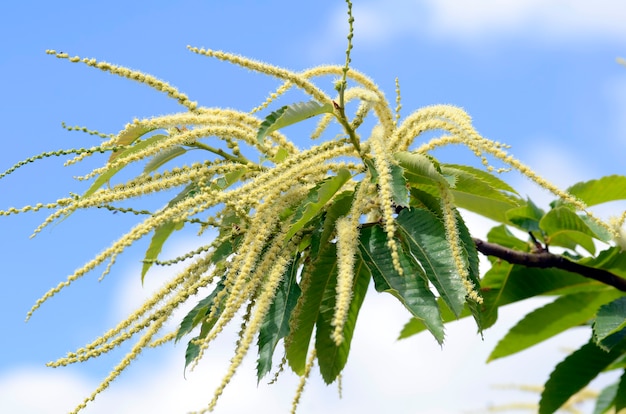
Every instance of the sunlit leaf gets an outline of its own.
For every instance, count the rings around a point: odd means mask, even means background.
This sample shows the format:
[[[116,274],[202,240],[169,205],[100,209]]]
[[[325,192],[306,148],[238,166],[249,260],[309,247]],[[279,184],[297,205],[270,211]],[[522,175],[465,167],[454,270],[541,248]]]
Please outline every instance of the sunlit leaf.
[[[312,189],[306,198],[301,204],[296,211],[293,224],[285,236],[285,239],[288,240],[300,230],[323,209],[328,202],[341,188],[351,177],[350,172],[346,169],[340,169],[334,176],[326,180]]]
[[[223,190],[229,187],[238,181],[248,170],[245,166],[234,170],[227,173],[223,176],[216,179],[212,185],[212,188]]]
[[[110,162],[118,158],[123,158],[138,152],[155,143],[168,137],[164,135],[155,135],[147,139],[125,149],[117,152],[112,155],[109,161]],[[123,164],[108,169],[98,176],[94,182],[82,196],[84,198],[92,194],[110,180],[117,173],[127,165]]]
[[[150,132],[156,129],[149,127],[139,123],[134,123],[128,127],[118,135],[117,139],[115,140],[115,144],[121,146],[125,146],[130,145],[138,139]],[[116,151],[111,154],[108,161],[109,163],[121,155],[124,151]]]
[[[434,165],[434,159],[426,155],[410,152],[398,152],[394,154],[394,158],[398,161],[399,165],[404,169],[404,176],[408,183],[412,185],[424,183],[443,183],[447,185],[449,182],[442,174],[440,170]]]
[[[521,200],[513,195],[515,192],[510,186],[491,174],[468,166],[448,165],[441,165],[441,171],[447,176],[452,176],[456,177],[455,184],[451,189],[457,207],[468,210],[499,222],[506,222],[506,212],[520,204]]]
[[[577,183],[566,190],[568,192],[583,201],[587,206],[591,206],[611,201],[626,199],[626,176],[618,175],[611,175],[596,179]]]
[[[176,146],[165,149],[156,155],[148,162],[144,168],[143,173],[147,174],[156,170],[163,165],[181,155],[185,154],[187,151],[184,147],[180,146]]]
[[[489,242],[494,243],[499,245],[517,250],[522,252],[526,252],[530,251],[530,246],[527,241],[523,241],[518,238],[504,225],[500,225],[492,228],[488,233],[487,238]]]
[[[592,238],[596,236],[595,232],[589,228],[585,222],[573,211],[566,207],[557,207],[552,209],[542,217],[539,223],[540,228],[544,231],[549,238],[551,244],[571,248],[580,245],[588,251],[593,254],[595,253],[595,247]]]
[[[392,164],[390,168],[391,172],[391,185],[392,199],[395,205],[403,207],[408,207],[409,203],[409,191],[406,180],[404,177],[404,169],[398,165]]]
[[[282,107],[268,115],[261,124],[257,134],[257,141],[262,144],[266,136],[272,132],[284,127],[294,124],[317,115],[324,113],[334,113],[333,105],[329,103],[325,104],[321,104],[315,101],[309,101],[292,104]]]
[[[479,180],[495,190],[499,190],[500,194],[509,198],[513,195],[517,195],[518,194],[516,190],[497,176],[484,170],[479,169],[468,165],[450,164],[443,163],[441,166],[442,171],[460,176],[465,176],[459,172],[462,172],[468,175],[465,179],[472,181]],[[458,180],[456,185],[462,187],[464,184]]]

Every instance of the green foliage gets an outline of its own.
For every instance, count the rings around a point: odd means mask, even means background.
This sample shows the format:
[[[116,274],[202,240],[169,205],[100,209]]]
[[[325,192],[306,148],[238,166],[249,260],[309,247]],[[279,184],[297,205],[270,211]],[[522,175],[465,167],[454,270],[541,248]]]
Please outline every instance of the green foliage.
[[[298,207],[293,217],[293,222],[285,237],[287,239],[289,239],[311,221],[325,206],[330,200],[351,177],[350,171],[341,168],[336,175],[324,181],[318,185],[312,188],[305,200]]]
[[[302,121],[320,114],[333,112],[333,105],[328,103],[323,104],[313,101],[302,102],[284,106],[268,115],[262,123],[257,134],[257,141],[262,144],[266,136],[274,131],[282,128]]]
[[[413,316],[422,322],[439,343],[443,343],[444,335],[444,329],[436,299],[434,295],[429,288],[426,276],[420,265],[407,249],[401,252],[400,261],[405,274],[401,276],[394,267],[391,258],[391,253],[388,247],[386,233],[378,226],[365,227],[361,232],[361,236],[359,245],[362,257],[373,277],[375,287],[378,292],[387,292],[397,297]]]
[[[546,383],[541,397],[539,413],[544,414],[553,413],[573,395],[580,390],[618,358],[626,352],[626,341],[622,341],[620,346],[609,352],[604,351],[592,342],[587,343],[570,355],[557,365]]]
[[[289,323],[292,312],[301,294],[301,289],[297,282],[297,272],[299,264],[299,260],[295,260],[291,263],[287,273],[287,277],[284,278],[278,288],[274,301],[271,306],[259,331],[258,340],[258,349],[257,374],[259,382],[271,369],[272,365],[274,352],[278,342],[287,336],[289,332]]]

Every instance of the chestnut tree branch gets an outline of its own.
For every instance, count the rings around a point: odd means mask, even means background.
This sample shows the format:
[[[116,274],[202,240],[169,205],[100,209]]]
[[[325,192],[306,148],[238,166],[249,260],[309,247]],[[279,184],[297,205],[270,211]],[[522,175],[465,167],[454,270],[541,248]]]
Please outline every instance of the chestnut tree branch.
[[[572,261],[563,256],[554,254],[544,250],[534,253],[522,252],[515,250],[496,244],[487,242],[480,239],[474,238],[473,240],[478,251],[487,256],[493,256],[504,260],[509,263],[523,265],[528,267],[545,268],[556,268],[575,273],[587,278],[593,279],[607,285],[612,286],[621,291],[626,292],[626,279],[620,277],[610,272],[605,270],[583,265]]]

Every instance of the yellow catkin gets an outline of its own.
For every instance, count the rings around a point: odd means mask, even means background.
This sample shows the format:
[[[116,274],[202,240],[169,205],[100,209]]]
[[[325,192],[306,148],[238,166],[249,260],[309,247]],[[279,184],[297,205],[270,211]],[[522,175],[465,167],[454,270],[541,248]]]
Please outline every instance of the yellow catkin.
[[[324,103],[330,103],[332,99],[304,77],[294,72],[262,62],[234,54],[207,49],[188,46],[187,48],[192,52],[232,63],[242,67],[292,82],[293,84],[302,89],[318,101]]]
[[[207,254],[199,259],[167,283],[139,308],[116,326],[102,335],[93,342],[73,353],[69,353],[66,357],[47,364],[54,367],[85,360],[97,356],[114,348],[129,339],[136,333],[149,326],[155,317],[159,317],[164,313],[163,309],[159,310],[154,310],[159,303],[168,295],[177,290],[192,292],[195,287],[194,283],[198,285],[207,285],[212,281],[214,276],[208,276],[199,280],[200,275],[206,272],[210,265],[211,254]]]
[[[100,168],[95,169],[91,172],[79,179],[89,179],[113,169],[119,168],[131,164],[148,157],[153,156],[168,148],[180,145],[189,145],[201,138],[214,135],[218,136],[227,137],[236,136],[241,137],[246,135],[246,132],[240,128],[228,126],[210,126],[208,127],[202,127],[188,131],[188,132],[171,136],[145,148],[123,157],[120,157]]]
[[[397,244],[395,238],[396,228],[392,203],[391,178],[389,159],[390,155],[386,147],[382,127],[375,127],[371,137],[367,142],[370,142],[375,153],[375,164],[378,175],[378,198],[379,204],[382,214],[384,228],[388,238],[387,242],[391,252],[392,262],[397,272],[403,276],[403,270],[400,261]]]
[[[97,136],[101,138],[109,138],[109,139],[113,137],[113,134],[109,134],[101,133],[100,131],[88,129],[87,127],[83,126],[71,126],[64,123],[66,122],[62,122],[62,128],[66,129],[68,131],[77,131],[87,133],[87,134]]]
[[[391,138],[391,145],[398,150],[405,150],[421,132],[432,129],[442,129],[452,133],[452,136],[446,136],[432,141],[418,148],[416,152],[427,152],[435,147],[455,143],[459,143],[465,145],[483,160],[484,164],[490,169],[485,158],[482,154],[487,153],[509,165],[541,187],[551,192],[564,201],[572,205],[579,210],[584,212],[595,222],[607,230],[616,238],[617,234],[613,228],[587,210],[586,204],[557,187],[537,174],[530,168],[507,153],[503,144],[483,138],[474,129],[471,125],[471,118],[462,109],[447,105],[437,105],[420,109],[405,119],[401,126],[396,130]]]
[[[56,56],[57,58],[66,59],[72,62],[81,62],[89,66],[95,67],[103,71],[118,75],[122,77],[137,81],[145,84],[157,90],[165,93],[170,97],[175,99],[182,105],[193,111],[197,108],[197,103],[189,100],[189,98],[167,83],[158,79],[153,76],[149,75],[123,67],[104,62],[99,62],[94,59],[82,58],[77,56],[71,57],[66,53],[57,52],[54,50],[46,50],[46,53]]]
[[[136,343],[131,350],[111,372],[101,383],[96,390],[72,411],[72,413],[77,413],[86,407],[87,403],[94,400],[97,395],[109,387],[112,381],[118,377],[143,350],[150,345],[153,337],[163,326],[166,321],[170,318],[172,313],[179,305],[187,300],[191,295],[196,294],[199,288],[206,285],[207,280],[203,280],[193,284],[186,290],[177,293],[163,306],[164,312],[157,316],[155,315],[151,325],[140,339]]]
[[[400,87],[399,78],[396,77],[395,81],[396,101],[395,113],[394,126],[397,126],[401,116],[400,112],[402,107],[401,102],[401,92]]]
[[[352,297],[352,291],[354,276],[354,271],[355,257],[357,252],[358,230],[358,217],[354,218],[342,217],[336,221],[337,241],[337,257],[338,265],[335,310],[331,324],[333,326],[332,339],[338,347],[344,341],[343,331],[347,317]]]
[[[315,348],[313,348],[310,353],[306,364],[304,372],[300,379],[292,404],[291,414],[295,414],[304,390],[308,377],[309,377],[316,358],[317,357]]]
[[[112,381],[118,377],[124,369],[128,367],[133,360],[136,359],[141,352],[149,343],[154,335],[160,330],[167,319],[167,315],[155,320],[153,324],[146,333],[135,345],[132,349],[113,370],[89,396],[70,413],[72,414],[76,414],[85,408],[89,402],[94,400],[96,396],[108,388]]]
[[[355,276],[354,271],[355,260],[358,248],[359,231],[358,228],[361,216],[367,213],[368,209],[370,208],[367,197],[370,189],[369,186],[362,183],[356,191],[348,216],[339,218],[336,224],[338,269],[336,291],[336,297],[335,310],[331,324],[334,328],[331,335],[334,342],[339,346],[344,341],[343,332],[347,318],[352,297],[352,290]]]
[[[60,283],[55,287],[51,289],[39,299],[27,314],[27,321],[32,316],[33,312],[54,295],[108,259],[114,258],[134,242],[147,234],[155,228],[172,219],[183,220],[190,216],[205,210],[222,201],[226,194],[222,193],[206,201],[207,194],[203,193],[197,193],[196,195],[188,197],[177,204],[148,218],[143,222],[138,224],[128,233],[119,239],[110,247],[106,249],[89,262],[69,276],[66,280]]]
[[[269,95],[267,99],[260,105],[254,108],[250,112],[251,115],[257,112],[261,111],[269,106],[273,102],[290,89],[294,84],[290,81],[285,81],[282,85]]]
[[[453,201],[453,197],[449,189],[440,183],[440,188],[444,226],[448,243],[450,247],[457,271],[466,290],[468,297],[472,300],[478,303],[482,303],[482,297],[480,297],[474,284],[471,280],[468,269],[468,264],[458,231],[456,217],[456,213]]]
[[[225,280],[225,288],[217,295],[209,315],[217,312],[218,303],[222,311],[219,319],[213,328],[201,342],[199,354],[197,360],[202,356],[209,345],[232,319],[245,302],[253,296],[281,253],[283,247],[284,237],[290,226],[283,223],[283,227],[275,236],[269,248],[261,259],[260,254],[270,238],[270,234],[278,220],[275,211],[280,211],[290,204],[289,196],[281,198],[273,207],[262,206],[247,231],[238,254],[231,263],[228,276]],[[290,243],[296,244],[298,239],[296,236]]]
[[[256,301],[256,308],[252,317],[243,334],[234,356],[231,361],[231,365],[221,383],[215,391],[213,399],[209,405],[208,410],[212,411],[223,391],[228,384],[247,353],[250,346],[256,334],[260,328],[274,298],[276,290],[281,280],[290,259],[290,254],[277,257],[276,261],[267,277],[262,290]]]

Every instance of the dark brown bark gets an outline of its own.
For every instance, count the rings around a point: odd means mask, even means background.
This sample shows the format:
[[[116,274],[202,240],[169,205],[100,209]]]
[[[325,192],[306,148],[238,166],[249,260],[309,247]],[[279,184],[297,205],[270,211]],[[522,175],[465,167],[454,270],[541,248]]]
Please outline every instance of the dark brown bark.
[[[608,271],[583,265],[572,261],[563,256],[551,253],[546,250],[543,250],[533,253],[522,252],[484,241],[480,239],[474,238],[474,242],[478,251],[485,255],[500,258],[512,264],[517,264],[529,267],[544,268],[556,268],[579,274],[584,277],[592,279],[626,292],[626,279],[620,277]]]

